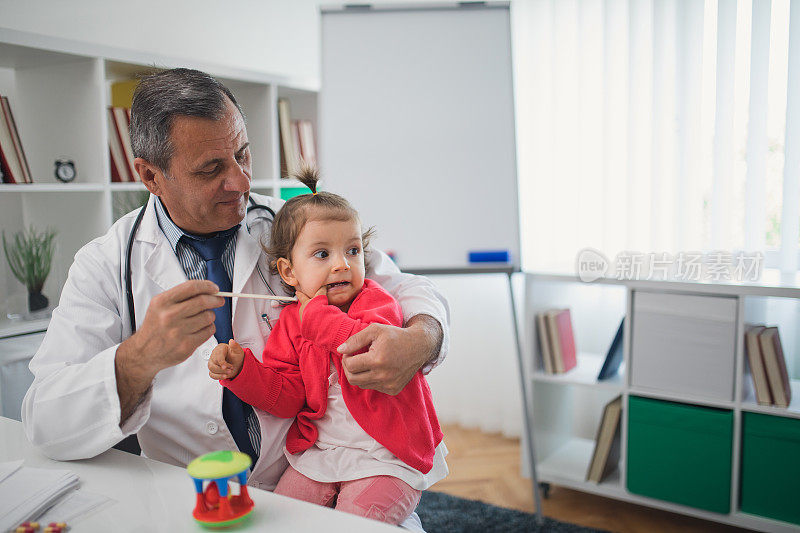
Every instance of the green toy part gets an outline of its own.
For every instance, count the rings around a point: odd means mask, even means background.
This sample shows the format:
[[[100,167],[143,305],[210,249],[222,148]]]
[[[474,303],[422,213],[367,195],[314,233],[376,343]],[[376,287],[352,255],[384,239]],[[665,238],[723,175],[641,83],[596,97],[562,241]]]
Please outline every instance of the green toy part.
[[[246,514],[242,516],[231,520],[216,522],[206,522],[198,520],[197,522],[204,527],[208,529],[225,528],[242,522],[248,518],[251,514],[252,510]]]

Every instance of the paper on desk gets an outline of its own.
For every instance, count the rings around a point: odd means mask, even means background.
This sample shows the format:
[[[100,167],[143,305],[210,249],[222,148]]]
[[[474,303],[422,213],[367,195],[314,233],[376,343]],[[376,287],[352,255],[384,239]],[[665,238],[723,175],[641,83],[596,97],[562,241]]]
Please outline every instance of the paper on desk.
[[[114,501],[106,496],[101,494],[90,492],[83,488],[79,488],[71,491],[58,500],[53,506],[48,509],[41,515],[34,519],[40,523],[60,522],[73,523],[77,519],[88,513]]]
[[[68,491],[77,487],[79,482],[78,476],[72,471],[26,467],[17,465],[17,469],[0,482],[0,531],[6,531],[17,526],[24,521],[33,519],[55,503],[62,496]],[[0,463],[0,472],[7,472],[14,469],[16,463]]]
[[[4,480],[9,476],[18,470],[23,464],[23,460],[19,460],[10,462],[0,463],[0,483]]]

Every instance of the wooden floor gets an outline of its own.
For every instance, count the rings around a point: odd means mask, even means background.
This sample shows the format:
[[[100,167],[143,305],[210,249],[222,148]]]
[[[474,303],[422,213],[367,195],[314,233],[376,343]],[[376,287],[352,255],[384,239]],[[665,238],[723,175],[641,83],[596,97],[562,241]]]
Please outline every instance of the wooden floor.
[[[519,440],[462,428],[458,426],[446,426],[444,430],[445,442],[450,452],[447,459],[451,475],[430,489],[466,498],[479,500],[501,506],[530,512],[534,511],[531,481],[520,476],[520,447]],[[739,532],[745,530],[664,511],[553,486],[548,499],[543,500],[543,515],[563,521],[620,533],[697,532]]]

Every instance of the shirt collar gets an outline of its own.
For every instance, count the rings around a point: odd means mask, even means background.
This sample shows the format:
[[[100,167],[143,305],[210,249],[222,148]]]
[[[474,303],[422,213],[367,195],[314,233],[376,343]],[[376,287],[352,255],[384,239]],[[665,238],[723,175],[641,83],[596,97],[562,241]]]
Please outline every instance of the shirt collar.
[[[159,197],[156,197],[155,206],[156,216],[158,224],[164,234],[168,240],[173,250],[177,253],[177,245],[181,237],[186,234],[185,232],[174,223],[168,215]]]

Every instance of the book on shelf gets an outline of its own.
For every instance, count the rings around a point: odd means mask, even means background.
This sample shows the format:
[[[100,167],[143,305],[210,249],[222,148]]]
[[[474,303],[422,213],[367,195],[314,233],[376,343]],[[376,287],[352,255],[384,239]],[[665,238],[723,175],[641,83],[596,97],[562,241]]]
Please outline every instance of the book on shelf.
[[[12,173],[9,160],[6,158],[6,154],[4,150],[2,141],[5,136],[2,125],[0,123],[0,175],[3,183],[12,184],[17,183]]]
[[[594,450],[587,473],[586,480],[599,483],[617,468],[619,462],[621,441],[620,430],[621,423],[622,399],[621,394],[609,402],[604,408],[602,418],[597,431]]]
[[[0,99],[2,105],[2,109],[5,121],[11,135],[14,149],[19,160],[25,183],[32,183],[33,179],[25,153],[23,149],[17,126],[7,97],[3,96]]]
[[[540,350],[542,354],[543,364],[546,373],[553,374],[566,373],[577,365],[576,348],[569,309],[553,309],[536,315],[537,326]]]
[[[117,108],[122,110],[116,112],[121,116],[120,121],[120,133],[123,137],[124,141],[123,147],[127,156],[129,168],[131,175],[131,181],[140,181],[140,177],[135,169],[134,161],[135,157],[132,150],[132,143],[130,135],[131,111],[129,107]]]
[[[748,364],[753,381],[757,402],[761,405],[772,405],[772,395],[766,373],[762,352],[760,345],[759,336],[766,328],[762,325],[757,325],[747,324],[745,332],[745,341],[744,345],[747,357],[746,360]]]
[[[543,313],[537,313],[535,316],[536,326],[536,330],[539,346],[539,351],[542,361],[542,367],[547,374],[553,374],[554,372],[553,360],[551,350],[551,343],[549,337],[545,314]]]
[[[552,330],[558,337],[558,350],[557,355],[558,359],[557,364],[562,372],[567,372],[577,366],[577,356],[571,317],[570,309],[563,309],[550,312],[548,316],[554,322],[555,326]]]
[[[303,157],[301,147],[299,120],[291,120],[291,126],[292,150],[298,162],[303,162]]]
[[[600,381],[605,380],[616,375],[623,359],[623,345],[624,327],[625,319],[623,317],[605,357],[604,362],[599,372],[597,380]]]
[[[127,182],[132,181],[129,173],[127,160],[122,145],[122,141],[117,130],[113,108],[109,107],[107,111],[107,125],[109,146],[111,177],[112,182]]]
[[[119,171],[119,167],[116,163],[114,159],[114,154],[111,147],[109,145],[109,154],[110,166],[111,182],[114,183],[128,181],[123,179],[122,178]]]
[[[292,121],[289,101],[281,97],[278,101],[278,116],[280,144],[281,178],[299,174],[300,166],[299,154],[295,149],[295,137],[292,132]]]
[[[565,372],[561,353],[560,338],[555,318],[558,311],[547,311],[545,314],[545,320],[547,327],[547,336],[550,343],[550,347],[554,373],[559,374]]]
[[[0,95],[0,165],[2,169],[4,183],[33,183],[32,176],[13,115],[8,98]]]
[[[779,333],[777,327],[767,327],[759,333],[758,337],[762,353],[765,370],[774,405],[785,408],[788,407],[791,401],[791,387]]]
[[[129,109],[132,107],[133,96],[136,88],[140,81],[137,77],[133,79],[131,79],[116,81],[111,84],[111,105],[114,107],[119,107]]]
[[[0,163],[2,166],[3,174],[5,183],[13,184],[18,183],[25,183],[21,165],[15,150],[14,150],[10,132],[3,117],[0,117]]]
[[[112,165],[117,165],[117,171],[121,180],[130,182],[139,181],[139,177],[135,170],[134,163],[134,159],[130,135],[130,114],[128,109],[123,107],[109,106],[109,143],[112,154]],[[121,149],[121,159],[117,160],[113,155],[115,145]],[[112,135],[111,124],[113,124],[113,130],[116,135]],[[116,141],[112,139],[116,136]]]
[[[298,121],[300,151],[303,161],[310,166],[316,166],[317,164],[316,145],[313,124],[310,120],[303,119]]]

